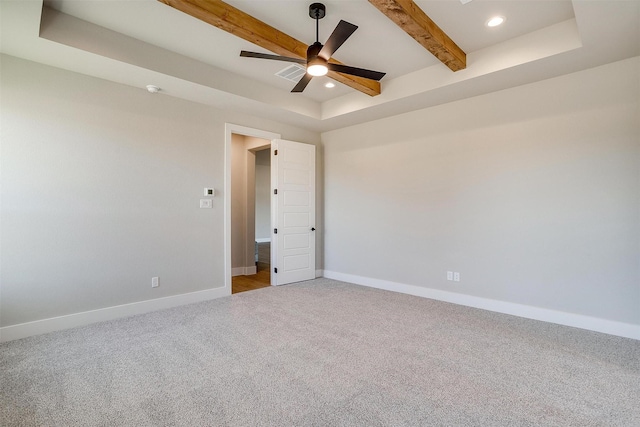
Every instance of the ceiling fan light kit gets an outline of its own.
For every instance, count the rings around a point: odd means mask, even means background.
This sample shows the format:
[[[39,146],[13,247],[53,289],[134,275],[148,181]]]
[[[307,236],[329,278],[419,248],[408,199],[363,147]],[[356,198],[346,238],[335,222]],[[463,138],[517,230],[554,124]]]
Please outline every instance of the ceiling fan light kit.
[[[319,56],[318,56],[323,47],[323,45],[318,42],[316,42],[308,48],[307,53],[307,67],[306,69],[307,73],[313,76],[323,76],[328,73],[327,60]]]
[[[314,77],[323,76],[328,73],[328,69],[326,63],[322,62],[321,58],[316,58],[308,63],[307,69],[307,73]]]
[[[327,74],[329,70],[344,74],[356,76],[377,81],[381,80],[385,73],[337,64],[328,62],[337,49],[359,28],[355,25],[342,20],[338,24],[324,45],[319,42],[319,20],[326,16],[326,6],[320,3],[314,3],[309,6],[309,16],[316,21],[316,42],[309,46],[307,50],[306,61],[303,59],[253,52],[241,51],[240,56],[247,57],[275,60],[298,63],[302,65],[306,65],[306,73],[292,90],[292,92],[302,92],[306,87],[314,76],[323,76]]]

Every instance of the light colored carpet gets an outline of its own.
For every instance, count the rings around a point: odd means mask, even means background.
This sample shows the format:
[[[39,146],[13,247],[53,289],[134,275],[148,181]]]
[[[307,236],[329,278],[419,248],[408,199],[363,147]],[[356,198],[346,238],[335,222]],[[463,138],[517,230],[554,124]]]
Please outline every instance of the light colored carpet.
[[[304,283],[238,294],[225,298],[11,342],[0,345],[0,424],[4,426],[327,426],[640,426],[640,341],[631,340],[322,279]]]

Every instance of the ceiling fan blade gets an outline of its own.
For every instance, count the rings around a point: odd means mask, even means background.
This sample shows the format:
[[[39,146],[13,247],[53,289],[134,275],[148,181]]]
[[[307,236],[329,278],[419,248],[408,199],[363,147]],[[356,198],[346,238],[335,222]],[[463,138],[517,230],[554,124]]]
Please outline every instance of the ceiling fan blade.
[[[240,56],[243,57],[247,57],[265,59],[275,60],[288,62],[292,62],[300,64],[306,64],[307,61],[304,59],[295,58],[276,55],[267,54],[252,52],[245,51],[241,51]]]
[[[386,73],[353,67],[340,64],[328,63],[327,66],[329,70],[341,73],[357,76],[373,80],[379,81],[384,77]]]
[[[297,84],[292,90],[291,92],[297,93],[301,92],[305,91],[304,90],[311,80],[313,76],[307,73],[306,72]]]
[[[341,20],[336,27],[326,42],[324,46],[318,55],[323,58],[328,60],[355,31],[359,27],[346,21]]]

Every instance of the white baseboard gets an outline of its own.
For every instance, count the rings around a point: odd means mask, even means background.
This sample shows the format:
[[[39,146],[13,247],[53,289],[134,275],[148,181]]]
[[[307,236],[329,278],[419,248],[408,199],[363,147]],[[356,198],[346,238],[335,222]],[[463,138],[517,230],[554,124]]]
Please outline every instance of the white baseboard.
[[[257,268],[254,264],[254,266],[244,267],[240,267],[232,268],[232,275],[233,277],[243,275],[252,275],[257,274]]]
[[[271,238],[256,238],[255,241],[259,243],[266,243],[271,242]]]
[[[486,310],[573,327],[634,339],[640,340],[640,325],[631,324],[565,312],[496,300],[472,296],[417,286],[324,270],[324,277],[365,286],[397,292]]]
[[[72,314],[29,322],[0,328],[0,342],[4,342],[46,333],[90,324],[98,322],[136,315],[154,311],[217,298],[230,295],[231,291],[226,287],[220,287],[206,290],[126,304]]]
[[[599,332],[633,339],[640,340],[640,326],[598,318],[489,299],[382,280],[324,270],[316,270],[316,277],[324,277],[370,287],[403,293],[506,314]],[[0,328],[0,342],[4,342],[41,334],[149,312],[217,298],[230,295],[230,290],[225,287],[212,289],[99,309],[14,325]]]

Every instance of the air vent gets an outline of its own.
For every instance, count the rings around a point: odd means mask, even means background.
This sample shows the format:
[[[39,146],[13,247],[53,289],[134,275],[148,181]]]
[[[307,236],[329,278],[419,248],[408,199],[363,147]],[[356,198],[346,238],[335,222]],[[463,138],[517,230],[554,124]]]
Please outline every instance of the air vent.
[[[277,76],[295,83],[297,83],[304,74],[305,74],[306,70],[303,66],[297,64],[293,64],[275,74]]]

